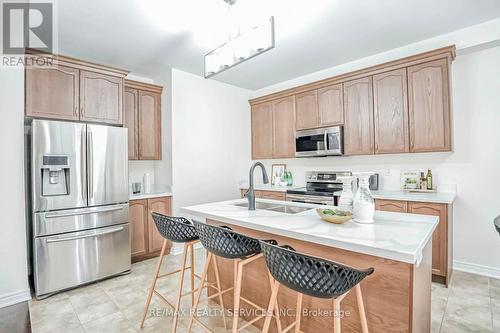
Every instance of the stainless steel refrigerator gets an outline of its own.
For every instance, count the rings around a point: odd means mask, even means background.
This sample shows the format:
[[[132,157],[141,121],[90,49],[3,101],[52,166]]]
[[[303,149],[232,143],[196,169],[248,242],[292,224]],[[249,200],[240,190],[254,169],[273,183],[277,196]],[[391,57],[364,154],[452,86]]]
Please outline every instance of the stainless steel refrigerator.
[[[29,199],[31,208],[32,256],[34,285],[37,297],[41,297],[66,289],[131,270],[130,238],[128,218],[128,162],[127,129],[100,125],[42,120],[33,120],[29,128],[27,144],[30,171],[28,179],[31,189]]]

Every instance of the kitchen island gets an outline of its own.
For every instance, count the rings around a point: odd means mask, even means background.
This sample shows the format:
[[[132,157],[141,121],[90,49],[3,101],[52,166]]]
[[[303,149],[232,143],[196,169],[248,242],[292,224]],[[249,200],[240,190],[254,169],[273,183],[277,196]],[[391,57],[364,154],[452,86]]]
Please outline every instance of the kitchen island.
[[[287,244],[302,252],[336,261],[358,268],[374,267],[375,272],[361,283],[370,332],[430,332],[431,293],[432,234],[438,223],[439,217],[376,211],[374,225],[364,225],[349,221],[342,225],[330,224],[321,220],[313,209],[318,206],[270,200],[257,200],[257,211],[247,211],[245,198],[181,208],[182,212],[191,217],[212,224],[229,226],[235,231],[260,239],[275,239],[282,245]],[[271,293],[265,263],[260,260],[246,267],[241,295],[266,308]],[[333,301],[304,297],[303,305],[302,332],[321,332],[332,331],[333,321],[332,316],[323,316],[322,310],[331,311]],[[342,310],[346,312],[342,322],[342,329],[346,332],[361,332],[360,324],[355,295],[351,293],[342,301]],[[231,287],[233,282],[233,264],[228,260],[218,258],[218,262],[223,288]],[[280,308],[294,310],[296,305],[296,293],[286,288],[281,288],[278,300]],[[225,294],[225,307],[232,308],[232,294]],[[292,316],[283,316],[282,321],[285,326],[293,321]],[[254,324],[260,328],[264,321],[260,320]],[[244,318],[252,319],[250,311]]]

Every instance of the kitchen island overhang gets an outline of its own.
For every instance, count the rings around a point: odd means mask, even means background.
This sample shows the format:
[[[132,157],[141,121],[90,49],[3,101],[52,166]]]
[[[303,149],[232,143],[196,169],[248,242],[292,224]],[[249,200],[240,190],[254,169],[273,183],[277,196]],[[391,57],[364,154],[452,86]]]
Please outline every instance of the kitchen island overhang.
[[[375,273],[362,282],[362,285],[370,332],[428,332],[430,328],[430,306],[432,250],[432,234],[439,222],[438,217],[388,212],[376,212],[374,225],[364,225],[350,221],[342,225],[330,224],[321,220],[314,211],[315,205],[292,203],[263,199],[258,201],[282,206],[286,205],[299,206],[312,209],[296,214],[288,214],[271,210],[258,209],[252,212],[241,206],[246,199],[239,199],[180,208],[182,213],[200,221],[218,225],[228,225],[236,231],[260,239],[275,239],[281,244],[288,244],[302,252],[340,262],[358,268],[375,267]],[[270,288],[267,279],[267,270],[263,262],[258,262],[245,275],[243,291],[249,299],[253,299],[260,305],[266,305],[270,296]],[[352,332],[361,332],[355,297],[349,294],[343,302],[343,308],[349,312],[350,316],[342,320],[342,328]],[[333,325],[333,318],[315,318],[308,316],[303,319],[302,330],[306,331],[331,329]],[[229,260],[218,259],[223,287],[230,287],[233,280],[233,265]],[[280,293],[278,300],[281,308],[295,309],[296,293],[284,288]],[[331,302],[305,297],[303,302],[307,309],[331,309]],[[232,308],[232,295],[226,295],[225,306]],[[284,317],[284,323],[292,322],[290,318]],[[261,328],[262,322],[258,321],[254,324]],[[253,318],[249,314],[247,319]]]

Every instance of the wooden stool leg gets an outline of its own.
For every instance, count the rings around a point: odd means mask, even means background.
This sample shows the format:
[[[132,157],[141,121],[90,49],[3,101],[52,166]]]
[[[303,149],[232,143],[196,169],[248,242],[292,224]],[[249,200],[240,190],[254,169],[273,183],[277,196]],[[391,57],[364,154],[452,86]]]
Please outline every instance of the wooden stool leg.
[[[194,316],[201,298],[201,294],[202,294],[204,288],[203,287],[206,282],[207,273],[209,268],[209,267],[213,254],[209,252],[206,261],[205,267],[201,277],[201,283],[198,289],[195,301],[195,304],[193,308],[191,313],[187,332],[190,333],[194,319]]]
[[[161,267],[162,262],[167,245],[167,240],[164,240],[161,251],[158,261],[149,293],[147,299],[144,310],[144,313],[140,324],[140,328],[143,328],[145,319],[147,315],[147,311],[149,307],[156,284]]]
[[[195,294],[194,289],[195,291],[195,275],[194,256],[195,256],[194,249],[194,244],[191,243],[190,247],[189,245],[190,253],[190,275],[191,281],[190,279],[191,285],[191,300],[192,306],[194,306]]]
[[[272,286],[272,290],[269,304],[266,315],[265,321],[263,326],[262,333],[267,333],[269,329],[271,320],[272,318],[272,312],[275,307],[276,302],[279,289],[279,285],[280,286],[278,281],[274,281],[274,283]]]
[[[276,318],[277,332],[280,333],[282,330],[280,318],[279,307],[277,299],[276,300],[274,307],[275,314]],[[268,273],[270,283],[271,291],[272,293],[272,289],[274,285],[274,279],[270,273]]]
[[[368,328],[365,311],[360,284],[358,283],[355,287],[356,297],[357,295],[357,301],[360,317],[361,324],[362,330],[363,333],[369,333]]]
[[[219,270],[218,269],[217,260],[214,256],[213,261],[214,269],[216,281],[217,289],[218,294],[219,292],[219,296],[218,296],[220,304],[222,311],[222,317],[225,331],[227,331],[227,325],[226,321],[224,304],[222,294],[221,292],[222,290],[220,282]]]
[[[340,307],[340,301],[339,299],[335,299],[333,300],[334,318],[334,333],[341,333],[341,326]]]
[[[301,332],[300,331],[301,318],[302,308],[302,293],[297,293],[297,299],[296,314],[295,333]]]
[[[237,333],[238,329],[239,311],[241,292],[242,275],[243,271],[243,266],[241,262],[238,263],[237,276],[236,284],[234,287],[234,309],[233,318],[232,333]]]
[[[179,287],[176,301],[174,311],[174,315],[172,327],[172,333],[175,333],[176,331],[177,326],[180,303],[182,295],[183,289],[184,278],[185,274],[187,258],[189,245],[186,243],[184,243],[183,263],[182,266],[180,273],[179,283]]]

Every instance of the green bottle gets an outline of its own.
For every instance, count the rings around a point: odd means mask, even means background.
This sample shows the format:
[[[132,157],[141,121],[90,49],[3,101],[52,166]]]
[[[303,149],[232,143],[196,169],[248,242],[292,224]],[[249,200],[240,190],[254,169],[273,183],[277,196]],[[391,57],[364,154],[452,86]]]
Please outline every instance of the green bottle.
[[[293,184],[293,179],[291,171],[288,170],[287,173],[287,186],[292,186]]]

